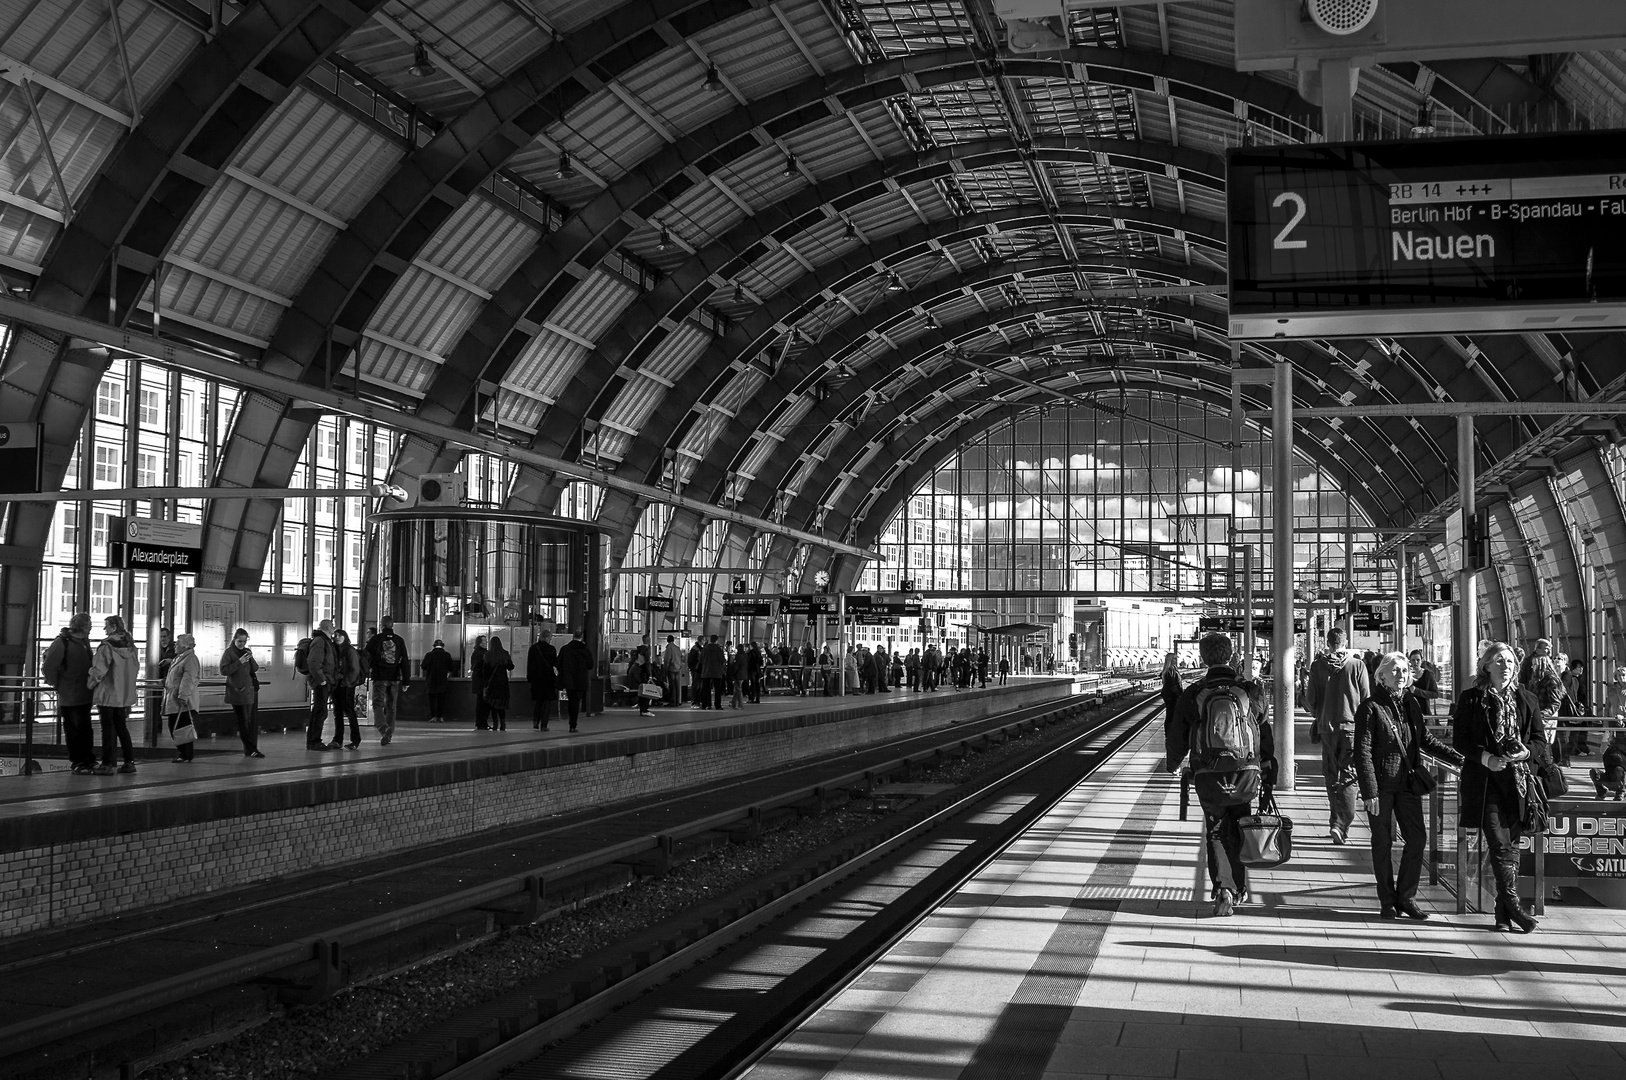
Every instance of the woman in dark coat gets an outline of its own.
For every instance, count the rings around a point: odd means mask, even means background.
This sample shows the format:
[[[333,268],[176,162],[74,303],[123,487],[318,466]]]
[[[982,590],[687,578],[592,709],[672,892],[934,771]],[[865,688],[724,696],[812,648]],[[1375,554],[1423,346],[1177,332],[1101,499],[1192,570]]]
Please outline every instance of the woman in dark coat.
[[[484,698],[489,708],[489,716],[492,727],[501,731],[506,731],[506,714],[510,701],[510,687],[508,674],[515,666],[511,656],[502,644],[501,639],[493,635],[484,661],[486,676]]]
[[[450,679],[457,671],[457,661],[445,650],[443,640],[436,639],[430,652],[423,657],[420,667],[425,680],[430,722],[445,722],[445,699]]]
[[[1463,826],[1480,828],[1492,864],[1497,887],[1496,928],[1530,933],[1537,922],[1522,908],[1517,893],[1518,862],[1522,814],[1534,779],[1527,766],[1532,728],[1539,730],[1539,718],[1516,684],[1518,661],[1510,646],[1499,642],[1490,644],[1480,658],[1475,684],[1460,695],[1454,722],[1454,745],[1464,758],[1459,799],[1459,820]]]
[[[1423,798],[1434,785],[1420,754],[1426,750],[1430,755],[1460,765],[1463,756],[1434,737],[1423,723],[1419,700],[1405,692],[1413,676],[1405,654],[1395,651],[1381,658],[1372,695],[1359,706],[1355,719],[1355,759],[1361,796],[1370,819],[1373,860],[1382,919],[1394,919],[1402,915],[1421,922],[1429,917],[1414,901],[1425,853],[1426,835]],[[1397,821],[1404,841],[1397,875],[1391,859],[1393,832]]]
[[[1166,653],[1162,671],[1162,682],[1161,697],[1165,705],[1166,714],[1173,715],[1175,705],[1183,691],[1183,686],[1176,653],[1171,651]]]

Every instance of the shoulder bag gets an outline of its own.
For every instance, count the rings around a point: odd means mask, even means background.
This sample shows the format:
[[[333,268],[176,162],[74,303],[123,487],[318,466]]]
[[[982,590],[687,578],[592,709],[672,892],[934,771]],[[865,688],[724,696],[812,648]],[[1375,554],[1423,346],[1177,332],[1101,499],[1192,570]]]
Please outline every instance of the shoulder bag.
[[[1259,813],[1241,818],[1238,822],[1241,835],[1240,861],[1243,865],[1254,868],[1271,868],[1289,861],[1292,854],[1292,820],[1279,813],[1272,790],[1266,787],[1261,795]]]

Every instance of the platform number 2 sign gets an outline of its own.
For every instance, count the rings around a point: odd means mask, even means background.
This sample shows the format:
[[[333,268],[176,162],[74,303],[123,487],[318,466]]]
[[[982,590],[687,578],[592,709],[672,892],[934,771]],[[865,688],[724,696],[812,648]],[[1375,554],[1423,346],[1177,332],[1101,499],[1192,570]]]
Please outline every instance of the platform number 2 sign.
[[[1274,238],[1273,248],[1277,250],[1294,250],[1307,248],[1307,241],[1300,239],[1289,239],[1290,235],[1306,216],[1307,209],[1305,199],[1296,192],[1282,192],[1272,202],[1273,208],[1279,209],[1290,204],[1293,208],[1290,218]]]

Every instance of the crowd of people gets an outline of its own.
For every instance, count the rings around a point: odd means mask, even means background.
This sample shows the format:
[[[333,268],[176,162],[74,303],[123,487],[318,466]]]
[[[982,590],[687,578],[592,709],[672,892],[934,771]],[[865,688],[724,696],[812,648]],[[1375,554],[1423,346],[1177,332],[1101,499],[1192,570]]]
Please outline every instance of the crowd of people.
[[[1618,669],[1605,711],[1588,721],[1584,665],[1554,654],[1550,640],[1537,641],[1528,656],[1499,641],[1483,644],[1471,683],[1458,693],[1447,742],[1429,726],[1441,691],[1439,673],[1420,651],[1373,653],[1346,647],[1342,629],[1334,628],[1307,671],[1303,689],[1312,721],[1312,740],[1320,744],[1331,844],[1346,844],[1358,810],[1367,816],[1380,918],[1425,921],[1430,917],[1416,902],[1426,846],[1425,801],[1437,783],[1435,765],[1442,762],[1459,770],[1458,819],[1481,834],[1496,885],[1495,927],[1503,931],[1530,933],[1537,925],[1516,894],[1520,838],[1545,820],[1547,800],[1566,790],[1562,766],[1592,751],[1592,733],[1612,728],[1601,766],[1590,771],[1599,798],[1626,796],[1626,668]],[[1194,787],[1204,810],[1214,914],[1228,916],[1249,897],[1239,824],[1268,793],[1276,771],[1275,742],[1261,684],[1231,666],[1232,642],[1223,634],[1209,634],[1198,643],[1206,674],[1190,687],[1184,686],[1172,652],[1166,659],[1162,682],[1166,711],[1166,765],[1172,772],[1190,757]],[[1560,739],[1560,718],[1577,718]],[[1401,848],[1397,868],[1393,850],[1397,830]]]

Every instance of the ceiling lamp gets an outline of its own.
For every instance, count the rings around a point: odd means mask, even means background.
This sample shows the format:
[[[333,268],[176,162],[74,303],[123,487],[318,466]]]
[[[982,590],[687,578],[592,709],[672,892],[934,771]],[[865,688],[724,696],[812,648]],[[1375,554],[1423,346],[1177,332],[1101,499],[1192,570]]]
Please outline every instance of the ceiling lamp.
[[[733,289],[733,302],[736,304],[744,304],[746,300],[743,290],[740,284],[736,283]]]
[[[900,292],[904,291],[906,287],[903,281],[896,271],[892,271],[889,275],[887,280],[886,289],[889,292]]]
[[[666,227],[662,225],[659,230],[659,234],[657,248],[660,251],[666,251],[670,249],[671,245],[671,241],[669,233]]]
[[[785,157],[783,172],[784,177],[791,177],[797,174],[797,161],[795,155],[791,153],[787,153]]]
[[[858,240],[859,236],[855,224],[849,219],[844,219],[844,237],[849,240]]]
[[[723,89],[723,85],[718,68],[714,62],[708,65],[703,87],[706,91],[714,93]]]
[[[420,41],[415,43],[413,63],[407,70],[409,74],[419,78],[426,78],[436,74],[436,69],[430,60],[426,45]]]
[[[1420,104],[1416,120],[1411,130],[1414,136],[1433,135],[1436,130],[1433,117],[1431,101],[1426,99]]]
[[[568,151],[561,149],[559,154],[558,165],[556,176],[559,179],[565,179],[575,175],[575,169],[572,163]]]

